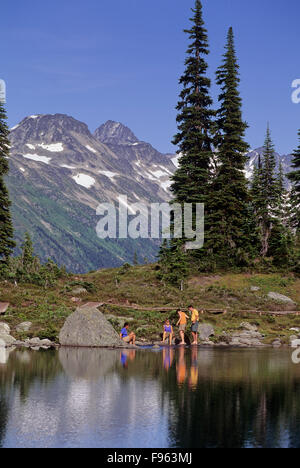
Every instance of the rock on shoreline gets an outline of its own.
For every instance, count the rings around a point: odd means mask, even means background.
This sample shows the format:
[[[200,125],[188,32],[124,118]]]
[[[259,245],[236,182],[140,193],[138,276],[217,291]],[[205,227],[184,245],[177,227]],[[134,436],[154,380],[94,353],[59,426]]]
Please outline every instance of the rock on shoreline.
[[[68,317],[59,335],[59,341],[62,346],[85,347],[124,347],[124,343],[120,338],[118,334],[113,327],[105,317],[103,313],[99,311],[96,307],[79,307],[75,312]]]

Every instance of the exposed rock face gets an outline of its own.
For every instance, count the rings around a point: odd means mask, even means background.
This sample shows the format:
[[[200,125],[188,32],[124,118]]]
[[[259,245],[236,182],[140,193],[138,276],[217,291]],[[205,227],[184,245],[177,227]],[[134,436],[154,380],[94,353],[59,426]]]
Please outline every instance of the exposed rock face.
[[[14,338],[8,334],[1,334],[0,332],[0,347],[9,347],[14,345],[16,341],[15,338]]]
[[[88,347],[109,347],[114,346],[121,347],[125,345],[120,339],[118,334],[102,313],[96,308],[83,307],[85,308],[79,308],[71,315],[67,319],[60,333],[59,338],[60,344],[63,346]]]
[[[258,332],[258,328],[254,325],[252,325],[247,322],[243,322],[239,327],[243,330],[232,333],[230,340],[229,345],[233,346],[244,347],[261,347],[266,345],[262,342],[263,338],[262,334]]]
[[[208,341],[210,337],[214,335],[215,334],[214,329],[211,325],[207,324],[204,324],[199,326],[199,336],[200,340],[204,341]]]
[[[290,298],[281,294],[275,292],[271,292],[268,294],[268,298],[273,299],[273,300],[285,303],[287,303],[295,305],[295,302]]]
[[[7,323],[3,322],[0,322],[0,334],[5,334],[9,335],[10,333],[10,327]]]

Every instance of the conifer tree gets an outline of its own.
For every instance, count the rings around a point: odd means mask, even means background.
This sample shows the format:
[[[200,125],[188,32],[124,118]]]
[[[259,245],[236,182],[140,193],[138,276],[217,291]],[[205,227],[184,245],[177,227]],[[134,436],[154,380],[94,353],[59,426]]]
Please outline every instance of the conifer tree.
[[[25,234],[25,239],[23,244],[22,245],[22,260],[23,268],[26,270],[30,268],[33,264],[35,260],[34,251],[32,240],[29,233],[27,231]]]
[[[261,255],[266,258],[269,248],[269,242],[274,224],[274,220],[276,217],[276,209],[278,206],[278,183],[275,170],[276,168],[276,161],[274,145],[272,141],[270,129],[268,124],[263,150],[262,179],[262,188],[261,201],[262,203],[259,215],[259,222],[261,242]]]
[[[293,215],[293,224],[299,233],[300,227],[300,129],[298,133],[299,139],[299,145],[297,149],[293,154],[293,158],[292,167],[294,169],[288,176],[289,180],[292,182],[293,186],[292,191],[291,200]]]
[[[13,241],[13,229],[10,209],[11,205],[8,192],[4,180],[4,176],[9,172],[9,166],[8,162],[10,145],[9,138],[9,130],[6,121],[7,117],[3,103],[0,100],[0,262],[3,264],[7,264],[16,242]]]
[[[177,107],[178,114],[177,116],[178,132],[173,139],[173,143],[178,146],[179,166],[173,177],[171,189],[174,197],[172,203],[207,203],[210,184],[210,165],[213,155],[212,148],[213,110],[211,109],[212,101],[210,94],[211,81],[206,74],[208,66],[205,58],[209,54],[207,32],[203,20],[201,0],[196,0],[191,21],[191,28],[184,31],[189,36],[190,42],[185,63],[185,71],[179,82],[183,87]],[[172,239],[168,246],[164,244],[160,253],[161,262],[170,273],[169,278],[173,283],[185,276],[187,270],[185,265],[187,261],[184,241]],[[168,248],[169,252],[165,255],[164,248]],[[167,265],[165,261],[166,255],[168,259]]]
[[[275,150],[271,135],[269,124],[268,123],[266,136],[264,145],[263,150],[263,189],[265,198],[268,203],[268,208],[270,213],[277,203],[278,189],[276,173],[276,161]]]
[[[221,93],[219,97],[220,108],[217,112],[217,119],[216,123],[218,138],[217,154],[218,164],[217,172],[213,181],[209,203],[209,215],[210,231],[206,234],[207,240],[206,248],[215,253],[219,261],[223,262],[223,266],[235,265],[245,261],[248,257],[250,248],[249,241],[249,235],[247,231],[249,212],[248,213],[249,196],[248,183],[244,171],[247,160],[246,154],[249,147],[244,138],[247,125],[242,118],[242,102],[238,87],[240,82],[238,65],[235,50],[233,29],[229,28],[223,62],[217,72],[217,83],[221,88]]]
[[[211,108],[212,102],[210,95],[211,80],[206,76],[208,66],[206,60],[208,53],[208,40],[202,14],[202,5],[200,0],[196,0],[193,17],[191,19],[192,27],[184,32],[188,34],[191,42],[187,50],[186,69],[179,82],[183,87],[177,107],[178,113],[177,117],[178,131],[172,142],[179,147],[179,167],[172,179],[173,183],[171,188],[176,202],[181,203],[206,203],[209,184],[210,161],[212,157],[211,142],[212,119],[214,114]]]

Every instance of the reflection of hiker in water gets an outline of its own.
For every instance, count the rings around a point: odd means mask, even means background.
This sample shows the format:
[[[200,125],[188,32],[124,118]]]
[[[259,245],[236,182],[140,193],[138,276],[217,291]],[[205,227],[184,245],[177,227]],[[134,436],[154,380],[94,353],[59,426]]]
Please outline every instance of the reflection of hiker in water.
[[[173,349],[168,348],[164,348],[163,351],[163,364],[166,371],[168,371],[172,365],[173,360],[174,356],[174,352]]]
[[[179,353],[177,367],[176,366],[177,374],[177,381],[179,385],[181,385],[185,382],[186,376],[186,369],[185,354],[185,350],[184,348],[180,348],[178,352]]]
[[[124,351],[122,351],[120,355],[120,360],[123,367],[127,369],[128,367],[128,356],[126,352]]]
[[[197,388],[199,371],[198,364],[198,352],[197,348],[193,347],[191,353],[191,365],[189,383],[189,387],[194,390]]]
[[[126,370],[128,367],[128,359],[131,361],[135,360],[136,352],[135,350],[122,350],[120,356],[120,360],[122,365]]]

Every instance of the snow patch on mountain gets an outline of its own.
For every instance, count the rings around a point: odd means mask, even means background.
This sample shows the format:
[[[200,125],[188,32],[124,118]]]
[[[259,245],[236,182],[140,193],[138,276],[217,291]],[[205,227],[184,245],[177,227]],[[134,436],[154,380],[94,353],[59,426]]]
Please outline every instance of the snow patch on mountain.
[[[181,156],[181,154],[178,154],[173,158],[171,160],[176,168],[180,167],[179,166],[179,159]]]
[[[21,124],[19,124],[15,126],[11,128],[10,127],[10,131],[13,131],[17,129],[20,125]]]
[[[43,163],[49,165],[50,162],[52,158],[46,157],[47,156],[42,156],[35,154],[24,154],[23,157],[27,159],[33,160],[34,161]]]
[[[90,188],[95,184],[96,180],[90,176],[81,173],[74,176],[72,176],[72,179],[79,185],[89,189]]]
[[[76,169],[76,167],[64,164],[59,167],[66,168],[72,170]]]
[[[108,171],[99,170],[98,172],[101,174],[102,174],[109,178],[113,178],[117,176],[119,174]]]
[[[40,147],[50,152],[63,152],[64,150],[63,143],[59,142],[58,143],[48,144],[42,143],[38,145]]]
[[[86,148],[90,151],[96,154],[97,152],[95,149],[88,145],[86,145]]]
[[[163,189],[164,190],[167,192],[168,192],[172,184],[172,181],[170,180],[168,180],[164,182],[161,182],[161,186]]]

